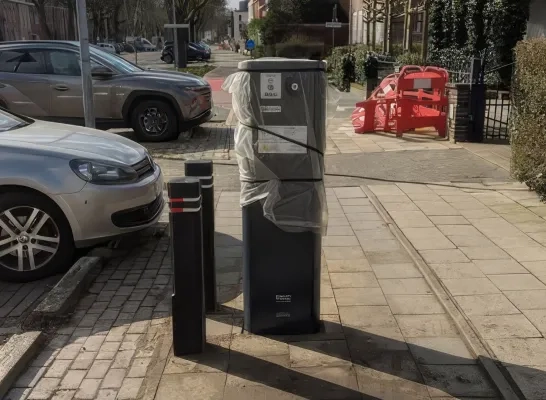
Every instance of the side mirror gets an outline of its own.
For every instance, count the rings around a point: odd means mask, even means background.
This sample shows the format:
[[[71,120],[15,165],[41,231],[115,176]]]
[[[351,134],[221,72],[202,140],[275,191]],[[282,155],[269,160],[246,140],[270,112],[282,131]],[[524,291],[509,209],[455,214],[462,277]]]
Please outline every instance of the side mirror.
[[[91,69],[91,74],[93,78],[101,79],[105,79],[110,78],[115,75],[114,71],[107,67],[101,66],[96,66]]]

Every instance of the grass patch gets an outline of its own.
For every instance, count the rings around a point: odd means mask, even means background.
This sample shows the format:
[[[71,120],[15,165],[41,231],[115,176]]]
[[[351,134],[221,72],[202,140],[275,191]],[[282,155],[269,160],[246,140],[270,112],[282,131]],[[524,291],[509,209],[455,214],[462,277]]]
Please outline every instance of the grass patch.
[[[184,72],[193,74],[202,77],[209,72],[215,69],[217,67],[214,65],[204,65],[202,66],[191,66],[184,68],[178,68],[179,73],[180,72]]]

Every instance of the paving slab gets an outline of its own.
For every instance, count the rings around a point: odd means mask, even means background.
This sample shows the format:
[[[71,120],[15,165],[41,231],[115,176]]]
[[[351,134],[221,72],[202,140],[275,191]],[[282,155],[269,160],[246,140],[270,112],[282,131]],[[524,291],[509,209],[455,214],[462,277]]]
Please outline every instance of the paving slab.
[[[478,183],[468,184],[449,183],[445,186],[430,185],[431,190],[462,215],[429,216],[432,226],[420,228],[409,228],[401,213],[377,197],[387,213],[447,290],[450,297],[471,324],[478,335],[491,351],[491,357],[499,360],[506,367],[506,372],[528,398],[539,398],[544,392],[540,385],[535,384],[537,377],[543,376],[546,363],[546,310],[543,305],[546,298],[546,251],[542,233],[546,232],[543,217],[543,207],[538,203],[536,194],[520,189],[517,184],[502,185]],[[441,397],[443,389],[450,387],[451,391],[463,397],[496,397],[495,393],[465,391],[464,385],[450,384],[442,377],[435,376],[436,390],[430,390],[431,396]],[[440,210],[449,210],[436,199],[429,202],[424,198],[413,199],[409,187],[404,190],[410,202],[426,212],[433,212],[434,205]],[[456,249],[426,249],[425,239],[442,243],[447,238]],[[438,370],[423,369],[425,382],[441,370],[448,377],[447,370],[442,367]],[[412,329],[425,329],[425,321],[422,327],[415,323],[403,328],[402,332]]]
[[[328,191],[328,200],[337,214],[334,233],[326,237],[321,278],[321,333],[302,337],[267,337],[252,335],[242,329],[243,308],[241,280],[240,234],[241,216],[232,206],[237,193],[224,190],[218,192],[220,208],[231,213],[218,215],[219,248],[226,249],[217,253],[218,296],[222,304],[218,312],[207,316],[207,344],[203,354],[175,357],[172,352],[171,308],[170,301],[172,279],[168,238],[163,217],[158,234],[149,237],[128,256],[110,261],[103,269],[96,282],[78,303],[74,315],[57,329],[44,350],[30,366],[20,384],[11,390],[24,390],[36,398],[47,396],[102,399],[245,399],[249,398],[294,399],[310,398],[331,399],[359,399],[367,395],[388,399],[409,398],[429,399],[441,390],[442,396],[473,395],[495,392],[492,384],[475,378],[466,384],[449,384],[453,366],[480,368],[461,344],[463,340],[411,257],[401,245],[392,251],[383,241],[395,241],[393,234],[386,238],[387,226],[380,214],[370,208],[366,195],[360,187],[351,187],[346,190]],[[443,367],[440,384],[424,378],[421,372],[428,366]],[[376,226],[385,230],[374,237]],[[392,189],[382,188],[383,193],[394,193]],[[348,245],[350,238],[362,239]],[[465,380],[467,369],[463,368],[461,375]]]

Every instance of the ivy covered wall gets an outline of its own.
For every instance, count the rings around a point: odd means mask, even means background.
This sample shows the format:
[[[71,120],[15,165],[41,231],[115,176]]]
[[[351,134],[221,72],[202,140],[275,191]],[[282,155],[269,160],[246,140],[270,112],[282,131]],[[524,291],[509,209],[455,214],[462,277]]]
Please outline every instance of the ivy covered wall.
[[[453,65],[479,55],[485,50],[488,64],[492,67],[499,67],[513,63],[514,59],[513,50],[516,44],[524,37],[529,17],[530,0],[431,0],[430,19],[430,60],[434,62]],[[509,69],[499,69],[500,79],[504,81],[510,78],[502,75],[509,74]]]

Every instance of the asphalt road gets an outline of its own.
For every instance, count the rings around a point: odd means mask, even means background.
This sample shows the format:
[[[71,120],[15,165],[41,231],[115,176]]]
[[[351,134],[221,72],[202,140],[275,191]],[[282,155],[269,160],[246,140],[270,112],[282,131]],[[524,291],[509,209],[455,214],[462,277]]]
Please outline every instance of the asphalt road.
[[[155,51],[153,52],[129,53],[125,53],[121,55],[123,58],[144,68],[163,69],[173,69],[173,64],[166,64],[160,59],[161,55],[161,51]],[[219,67],[236,67],[239,61],[248,59],[248,57],[231,51],[221,50],[215,50],[213,46],[210,62],[190,62],[188,66],[194,66],[213,65]]]

